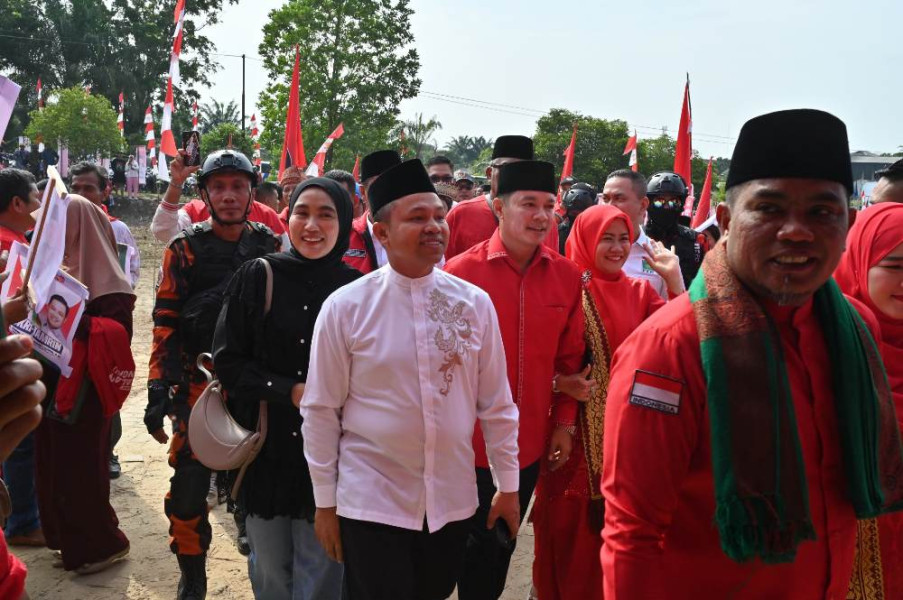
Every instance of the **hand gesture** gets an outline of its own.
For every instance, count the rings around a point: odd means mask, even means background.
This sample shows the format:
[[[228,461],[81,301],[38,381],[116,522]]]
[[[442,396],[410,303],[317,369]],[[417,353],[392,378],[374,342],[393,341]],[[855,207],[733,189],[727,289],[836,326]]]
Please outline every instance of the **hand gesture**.
[[[184,149],[178,149],[178,155],[172,161],[169,166],[171,180],[170,185],[180,188],[189,177],[200,169],[200,166],[185,166],[184,162],[187,155]]]
[[[647,262],[652,269],[661,276],[666,283],[670,292],[676,295],[685,292],[680,267],[679,259],[676,254],[674,245],[668,250],[662,243],[655,240],[650,239],[648,243],[643,245],[646,255]]]

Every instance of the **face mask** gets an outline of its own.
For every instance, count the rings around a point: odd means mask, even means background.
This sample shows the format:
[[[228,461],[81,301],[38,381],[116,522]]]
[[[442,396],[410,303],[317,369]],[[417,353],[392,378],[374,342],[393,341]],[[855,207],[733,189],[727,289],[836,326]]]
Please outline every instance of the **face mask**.
[[[665,207],[656,207],[652,202],[648,209],[649,221],[652,225],[665,231],[673,230],[677,227],[680,210],[675,210]]]

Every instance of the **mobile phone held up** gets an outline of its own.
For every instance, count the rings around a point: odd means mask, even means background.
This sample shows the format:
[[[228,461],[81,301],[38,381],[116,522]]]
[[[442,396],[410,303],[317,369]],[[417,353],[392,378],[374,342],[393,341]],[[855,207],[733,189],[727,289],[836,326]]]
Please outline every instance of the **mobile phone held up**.
[[[182,147],[186,154],[184,161],[185,166],[200,166],[200,134],[196,130],[182,133]]]

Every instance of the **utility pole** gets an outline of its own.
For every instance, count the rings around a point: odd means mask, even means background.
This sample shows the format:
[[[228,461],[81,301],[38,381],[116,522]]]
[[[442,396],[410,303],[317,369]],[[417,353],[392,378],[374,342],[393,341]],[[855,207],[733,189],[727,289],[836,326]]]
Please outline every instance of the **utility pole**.
[[[246,115],[245,108],[245,56],[244,52],[241,56],[242,60],[242,94],[241,99],[242,127],[242,131],[245,132],[245,119]]]

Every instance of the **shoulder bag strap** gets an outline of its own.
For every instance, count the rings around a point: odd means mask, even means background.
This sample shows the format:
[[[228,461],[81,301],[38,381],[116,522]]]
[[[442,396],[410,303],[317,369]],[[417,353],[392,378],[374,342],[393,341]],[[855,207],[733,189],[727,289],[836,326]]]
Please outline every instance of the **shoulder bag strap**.
[[[258,258],[264,267],[266,276],[265,291],[264,318],[268,315],[271,309],[273,292],[273,277],[272,268],[269,262],[263,258]],[[267,401],[261,401],[259,411],[258,430],[260,433],[260,445],[262,446],[266,437],[267,427],[268,405]]]

